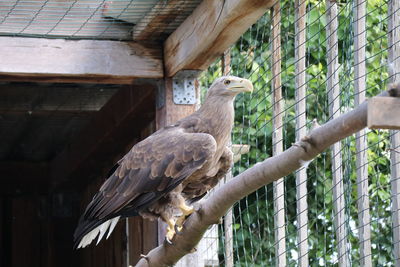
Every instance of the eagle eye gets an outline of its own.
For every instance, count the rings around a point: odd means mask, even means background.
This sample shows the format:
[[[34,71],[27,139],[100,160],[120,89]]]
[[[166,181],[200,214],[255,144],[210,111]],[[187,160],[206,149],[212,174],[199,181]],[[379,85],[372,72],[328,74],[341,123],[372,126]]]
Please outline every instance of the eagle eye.
[[[225,85],[229,85],[231,81],[229,80],[225,80],[224,83]]]

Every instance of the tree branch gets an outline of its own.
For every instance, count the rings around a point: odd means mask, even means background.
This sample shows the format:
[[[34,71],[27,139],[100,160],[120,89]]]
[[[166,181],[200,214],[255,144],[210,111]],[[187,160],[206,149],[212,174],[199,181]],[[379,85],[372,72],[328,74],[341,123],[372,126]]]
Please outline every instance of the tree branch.
[[[204,201],[200,202],[196,211],[186,220],[182,232],[174,237],[172,245],[165,242],[158,247],[152,250],[137,263],[136,267],[148,267],[171,266],[185,255],[191,252],[200,240],[207,229],[210,225],[218,223],[221,218],[233,204],[261,187],[271,183],[280,178],[288,175],[306,164],[327,148],[337,142],[359,131],[367,126],[367,110],[368,104],[366,100],[365,102],[353,110],[313,130],[300,142],[294,145],[279,155],[269,158],[255,165],[229,181],[216,190],[209,198]],[[387,96],[400,97],[400,84],[383,93],[378,96]]]

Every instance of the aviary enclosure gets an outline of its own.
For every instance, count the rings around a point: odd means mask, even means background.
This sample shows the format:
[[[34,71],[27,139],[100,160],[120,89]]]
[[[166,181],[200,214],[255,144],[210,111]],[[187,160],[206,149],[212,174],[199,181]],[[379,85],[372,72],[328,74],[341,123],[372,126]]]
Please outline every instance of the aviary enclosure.
[[[399,81],[398,65],[400,54],[400,39],[399,22],[400,3],[393,1],[303,1],[280,1],[243,35],[237,43],[218,62],[214,63],[202,77],[203,84],[209,84],[215,78],[223,74],[229,74],[251,78],[257,90],[250,96],[240,96],[236,104],[236,122],[232,138],[233,144],[245,144],[250,146],[250,153],[245,153],[232,170],[234,176],[265,158],[273,156],[290,147],[311,129],[357,106],[367,98],[375,95],[390,83]],[[398,134],[394,131],[366,129],[334,145],[305,167],[293,174],[264,187],[237,203],[224,218],[225,224],[219,226],[219,258],[228,266],[396,266],[400,264],[398,225],[398,199],[399,151]]]
[[[82,129],[83,125],[105,126],[96,119],[116,108],[120,113],[118,101],[132,97],[129,90],[120,84],[133,84],[132,90],[139,90],[144,79],[157,81],[173,77],[177,72],[190,80],[202,70],[198,78],[201,90],[196,89],[199,104],[212,80],[222,75],[234,75],[250,79],[256,88],[252,95],[240,95],[236,100],[235,126],[232,133],[232,149],[235,151],[235,163],[230,175],[221,184],[266,158],[279,154],[303,138],[310,130],[356,107],[387,88],[389,84],[400,82],[400,2],[396,0],[303,0],[255,1],[254,5],[260,5],[260,11],[254,11],[254,6],[251,13],[259,19],[236,40],[234,27],[223,21],[229,16],[230,7],[250,1],[3,1],[0,3],[0,38],[12,38],[12,42],[24,39],[25,48],[50,39],[118,42],[118,46],[101,46],[96,42],[97,56],[90,67],[81,71],[78,62],[73,68],[42,64],[36,69],[0,67],[2,87],[27,86],[21,82],[35,82],[39,86],[44,99],[57,99],[57,93],[51,92],[49,82],[59,84],[61,92],[74,86],[69,95],[57,100],[53,109],[50,108],[37,119],[39,126],[44,127],[49,119],[59,118],[58,111],[67,116],[72,128],[66,135],[69,137]],[[235,204],[223,218],[222,223],[210,227],[194,252],[181,259],[176,266],[400,266],[400,134],[395,130],[366,129],[335,144],[301,169],[271,184],[266,185]],[[107,172],[101,172],[85,177],[84,183],[77,178],[67,186],[64,193],[56,193],[68,175],[65,174],[43,192],[20,189],[11,182],[2,182],[10,188],[2,192],[0,202],[2,239],[0,253],[2,266],[18,266],[14,248],[24,239],[14,239],[17,235],[7,234],[16,230],[11,226],[12,218],[18,218],[13,208],[27,207],[14,202],[17,196],[46,195],[38,200],[38,212],[43,210],[43,205],[57,206],[58,202],[82,208]],[[169,87],[145,86],[152,94],[147,96],[141,91],[127,104],[133,106],[127,116],[141,127],[139,133],[122,122],[117,136],[126,139],[119,149],[98,150],[104,155],[112,151],[113,158],[89,165],[97,168],[101,162],[111,166],[128,145],[136,142],[161,126],[168,124],[197,108],[191,102],[186,105],[169,104]],[[77,259],[73,263],[80,266],[132,266],[152,248],[162,243],[162,227],[134,218],[120,224],[115,237],[99,250],[80,252],[82,260]],[[191,62],[179,62],[182,59],[171,53],[168,46],[191,36],[174,35],[181,27],[196,23],[189,20],[200,16],[201,8],[215,11],[215,25],[207,25],[207,30],[200,27],[194,31],[223,31],[229,28],[229,33],[203,42],[214,42],[226,47],[221,51],[213,47],[209,56],[202,45],[203,37],[192,44],[192,53],[198,46],[207,59],[196,59]],[[10,135],[7,128],[16,109],[7,101],[0,100],[0,136]],[[137,53],[129,56],[152,55],[132,64],[118,56],[118,52],[127,48],[121,43],[134,38]],[[11,39],[1,41],[6,49],[5,64],[23,64],[10,59]],[[47,158],[54,176],[54,166],[65,168],[60,170],[70,173],[58,158]],[[68,229],[75,226],[76,211],[64,223]],[[54,259],[46,259],[29,266],[52,266]],[[102,68],[97,65],[108,64],[104,59],[113,53],[109,60],[121,63]],[[43,227],[58,227],[50,218],[37,231],[43,231]],[[112,130],[99,137],[107,146]],[[58,249],[64,249],[62,245],[46,251],[56,258]],[[85,117],[90,106],[99,117]],[[74,162],[74,174],[82,170],[76,167],[87,159]],[[160,104],[160,88],[165,89],[164,104]],[[128,133],[135,133],[135,139],[121,134],[128,127]],[[71,101],[76,109],[73,112],[64,109]],[[2,161],[16,160],[3,152]],[[82,54],[68,60],[81,61]],[[165,54],[154,52],[161,45]],[[78,151],[83,142],[71,147]],[[65,150],[60,143],[55,152]],[[68,252],[74,260],[76,252]],[[94,109],[93,96],[98,98]],[[138,119],[133,114],[145,114]],[[213,10],[220,2],[222,8]],[[54,44],[65,48],[62,42]],[[400,117],[400,110],[393,117]],[[142,70],[135,67],[142,64]]]

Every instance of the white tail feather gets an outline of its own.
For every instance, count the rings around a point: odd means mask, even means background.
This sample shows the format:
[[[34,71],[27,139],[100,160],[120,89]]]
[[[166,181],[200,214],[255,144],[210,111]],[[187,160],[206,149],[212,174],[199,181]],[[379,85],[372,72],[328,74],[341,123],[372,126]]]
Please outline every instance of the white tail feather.
[[[107,235],[106,239],[108,239],[110,235],[114,229],[116,225],[120,218],[120,216],[117,217],[113,219],[112,220],[110,228]]]
[[[108,238],[114,229],[120,217],[121,216],[118,216],[103,223],[95,228],[84,236],[81,240],[78,246],[78,248],[83,248],[87,246],[92,243],[92,242],[98,235],[98,239],[96,245],[100,242],[103,237],[108,229],[108,233],[106,239],[108,239]]]
[[[100,233],[98,237],[98,239],[96,245],[97,246],[103,237],[109,227],[111,223],[111,221],[109,220],[107,221],[101,225],[100,226]]]

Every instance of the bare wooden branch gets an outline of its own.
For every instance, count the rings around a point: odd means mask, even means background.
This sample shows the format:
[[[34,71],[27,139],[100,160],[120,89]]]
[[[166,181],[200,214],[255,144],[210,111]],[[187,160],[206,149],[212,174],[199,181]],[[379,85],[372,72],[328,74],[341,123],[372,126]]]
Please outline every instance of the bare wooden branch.
[[[232,0],[228,1],[212,0],[204,0],[193,12],[167,39],[164,46],[164,56],[166,75],[168,77],[174,76],[178,71],[186,69],[197,70],[204,70],[245,32],[252,24],[256,22],[275,1],[273,0]]]
[[[2,48],[0,54],[1,61],[0,68],[0,80],[33,81],[71,82],[75,81],[84,82],[130,84],[136,78],[163,78],[163,69],[161,59],[161,51],[147,48],[132,42],[104,41],[88,40],[72,40],[33,38],[12,37],[0,37],[0,47]]]
[[[218,223],[219,220],[233,204],[261,187],[271,183],[285,176],[302,167],[331,145],[357,132],[366,127],[367,123],[367,102],[365,102],[353,110],[338,117],[317,128],[313,129],[305,138],[279,155],[267,159],[257,164],[234,178],[216,190],[214,194],[205,201],[198,203],[197,211],[192,214],[185,222],[182,232],[174,237],[172,246],[166,242],[148,253],[145,259],[141,259],[136,266],[139,267],[149,267],[168,266],[173,264],[183,256],[191,252],[209,226]],[[388,92],[384,92],[380,96],[388,96]],[[396,90],[400,93],[400,85]]]

